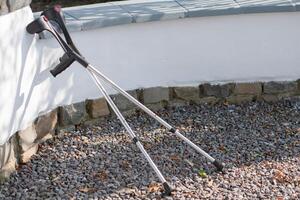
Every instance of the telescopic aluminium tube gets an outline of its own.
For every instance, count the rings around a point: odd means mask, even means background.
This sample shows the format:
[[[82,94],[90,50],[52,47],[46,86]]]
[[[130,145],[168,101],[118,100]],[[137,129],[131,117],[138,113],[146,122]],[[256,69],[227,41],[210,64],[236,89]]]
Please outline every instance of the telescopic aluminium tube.
[[[87,68],[88,71],[90,75],[96,84],[110,106],[116,114],[119,119],[129,134],[134,143],[136,143],[136,144],[152,168],[153,168],[160,180],[162,182],[165,189],[165,193],[168,195],[170,195],[171,191],[171,189],[169,185],[166,180],[149,155],[146,151],[141,143],[137,138],[135,134],[115,104],[97,77],[94,73],[94,71],[89,68]]]
[[[149,109],[133,97],[103,74],[94,67],[93,66],[89,64],[87,67],[88,70],[96,74],[102,79],[106,82],[110,84],[112,87],[123,95],[129,100],[148,114],[155,119],[165,127],[171,132],[178,136],[178,137],[184,141],[201,154],[206,157],[209,161],[213,163],[219,171],[222,171],[223,165],[199,147],[184,136],[177,130],[175,129],[169,124]]]

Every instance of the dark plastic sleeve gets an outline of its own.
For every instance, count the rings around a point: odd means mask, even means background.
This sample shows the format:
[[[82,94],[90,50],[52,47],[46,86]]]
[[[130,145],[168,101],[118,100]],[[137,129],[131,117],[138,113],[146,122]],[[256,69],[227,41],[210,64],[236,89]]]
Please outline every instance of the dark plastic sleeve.
[[[50,70],[50,73],[55,77],[62,72],[68,68],[75,60],[75,59],[71,57],[67,57],[66,54],[60,59],[60,62],[54,69]]]

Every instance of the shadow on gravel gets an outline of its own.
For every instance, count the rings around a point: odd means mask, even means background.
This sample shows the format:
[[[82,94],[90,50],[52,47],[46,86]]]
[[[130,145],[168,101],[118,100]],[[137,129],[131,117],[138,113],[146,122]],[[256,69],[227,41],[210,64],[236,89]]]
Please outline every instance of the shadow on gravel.
[[[197,106],[176,108],[159,114],[177,127],[189,138],[215,158],[225,162],[227,171],[231,168],[255,165],[261,162],[268,161],[281,162],[291,157],[299,157],[300,153],[299,114],[300,105],[285,101],[275,106],[268,104],[249,104],[241,106],[223,105],[213,107]],[[96,181],[94,185],[98,186],[97,190],[104,190],[107,194],[125,192],[131,192],[127,188],[144,188],[146,192],[142,197],[159,198],[159,194],[153,195],[150,191],[156,188],[150,183],[158,181],[153,171],[134,145],[120,126],[111,125],[114,129],[106,133],[108,138],[115,138],[115,141],[92,144],[91,148],[98,152],[93,159],[100,161],[100,171],[96,175],[96,179],[102,179],[101,183]],[[129,122],[133,126],[146,149],[169,181],[180,180],[184,181],[189,179],[199,182],[199,172],[203,169],[208,176],[222,176],[205,158],[183,143],[175,136],[160,128],[158,123],[151,119],[137,114],[129,118]],[[97,126],[103,127],[110,123],[106,121]],[[118,123],[114,119],[112,123]],[[89,181],[94,180],[90,176]]]
[[[24,176],[37,186],[32,190],[37,191],[40,198],[53,197],[71,198],[80,196],[84,198],[101,198],[105,199],[122,197],[123,198],[160,198],[160,187],[157,177],[135,145],[131,141],[127,134],[116,119],[109,118],[92,125],[81,126],[78,131],[68,132],[58,136],[53,140],[48,141],[42,146],[38,155],[18,172],[17,176]],[[243,170],[249,166],[259,166],[263,163],[272,162],[280,163],[300,156],[300,105],[299,101],[283,101],[275,104],[257,103],[251,103],[240,106],[229,105],[201,106],[194,105],[168,109],[157,113],[182,131],[184,135],[208,152],[215,158],[224,162],[228,173],[238,168]],[[141,113],[126,118],[136,132],[146,149],[168,181],[175,185],[175,193],[182,193],[187,190],[185,198],[198,198],[199,194],[193,191],[203,191],[210,181],[219,182],[217,186],[230,191],[221,180],[232,180],[226,175],[216,172],[214,166],[208,162],[205,158],[186,145],[177,138],[160,127],[158,123]],[[33,171],[45,179],[43,186],[39,186]],[[240,175],[231,179],[241,178]],[[256,177],[249,177],[250,181]]]

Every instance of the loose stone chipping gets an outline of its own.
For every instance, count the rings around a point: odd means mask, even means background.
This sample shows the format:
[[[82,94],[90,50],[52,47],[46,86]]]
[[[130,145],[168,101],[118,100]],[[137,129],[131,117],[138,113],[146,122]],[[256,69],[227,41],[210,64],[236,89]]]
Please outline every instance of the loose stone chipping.
[[[175,188],[172,197],[165,199],[300,199],[300,99],[282,100],[276,103],[253,102],[241,105],[234,105],[218,104],[213,106],[205,105],[198,105],[179,107],[172,107],[168,110],[161,110],[158,114],[169,121],[185,133],[185,135],[212,155],[226,164],[226,174],[217,173],[212,165],[203,157],[162,128],[153,120],[146,115],[137,114],[127,118],[147,150],[162,172]],[[156,176],[129,137],[117,119],[111,117],[100,121],[96,124],[80,128],[76,131],[65,131],[42,144],[39,153],[27,164],[23,166],[11,176],[10,180],[0,186],[0,198],[5,199],[131,199],[160,199],[161,187]]]

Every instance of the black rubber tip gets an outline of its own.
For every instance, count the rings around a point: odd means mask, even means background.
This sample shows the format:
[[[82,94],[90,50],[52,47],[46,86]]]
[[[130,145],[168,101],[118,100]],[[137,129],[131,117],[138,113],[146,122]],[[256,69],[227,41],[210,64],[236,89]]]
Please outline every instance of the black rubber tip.
[[[171,128],[169,131],[172,133],[175,133],[176,131],[176,129],[175,128]]]
[[[134,144],[135,142],[135,145],[138,141],[137,137],[134,137],[132,140]]]
[[[213,162],[213,163],[217,169],[219,171],[223,172],[224,164],[216,160]]]
[[[164,194],[163,192],[162,196],[171,196],[172,189],[171,188],[167,182],[164,182],[163,184],[164,190]]]

